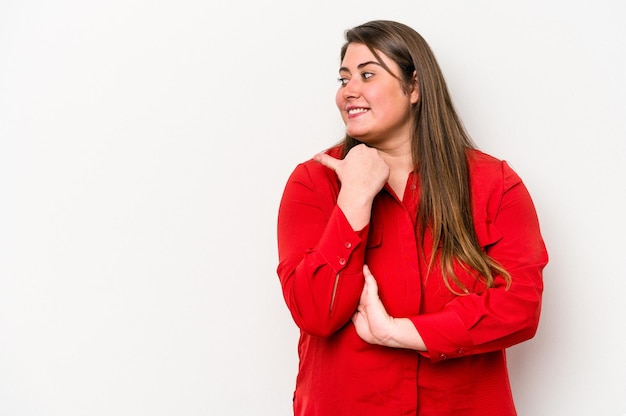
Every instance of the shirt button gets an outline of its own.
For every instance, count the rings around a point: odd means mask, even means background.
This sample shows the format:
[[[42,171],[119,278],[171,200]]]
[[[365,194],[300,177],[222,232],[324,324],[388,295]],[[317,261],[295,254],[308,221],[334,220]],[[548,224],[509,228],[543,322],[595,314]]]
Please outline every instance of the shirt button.
[[[346,263],[346,259],[344,258],[339,258],[339,260],[338,261],[341,266],[345,265]]]
[[[350,249],[352,246],[351,242],[347,241],[349,242],[345,242],[344,244],[345,248]]]
[[[447,359],[447,358],[446,354],[442,353],[439,355],[439,358],[443,360]]]
[[[457,351],[457,352],[459,355],[463,355],[466,352],[464,348],[459,348]]]

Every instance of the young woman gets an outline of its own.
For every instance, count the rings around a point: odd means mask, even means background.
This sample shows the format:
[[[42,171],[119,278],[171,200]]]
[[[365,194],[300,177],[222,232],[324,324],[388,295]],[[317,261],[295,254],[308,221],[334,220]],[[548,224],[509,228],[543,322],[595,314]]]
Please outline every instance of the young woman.
[[[419,415],[507,416],[516,414],[508,379],[504,349],[533,337],[538,325],[542,291],[542,270],[548,261],[533,203],[519,176],[505,163],[477,150],[464,130],[455,111],[442,74],[427,43],[417,32],[401,23],[376,20],[348,30],[342,52],[336,103],[347,128],[344,142],[297,166],[286,185],[278,216],[279,275],[285,300],[301,334],[298,350],[300,361],[294,400],[294,415],[344,416]]]

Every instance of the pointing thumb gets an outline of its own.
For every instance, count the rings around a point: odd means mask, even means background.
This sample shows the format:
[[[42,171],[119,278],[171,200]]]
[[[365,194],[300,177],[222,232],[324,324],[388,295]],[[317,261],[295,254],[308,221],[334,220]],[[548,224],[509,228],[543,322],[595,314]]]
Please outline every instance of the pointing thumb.
[[[312,158],[316,161],[328,168],[334,171],[336,171],[341,160],[324,153],[318,153]]]

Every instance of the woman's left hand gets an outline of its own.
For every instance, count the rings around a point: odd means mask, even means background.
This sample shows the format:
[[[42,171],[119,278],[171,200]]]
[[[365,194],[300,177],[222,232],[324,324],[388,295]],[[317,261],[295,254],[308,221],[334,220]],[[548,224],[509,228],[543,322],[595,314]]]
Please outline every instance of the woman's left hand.
[[[388,314],[378,294],[378,286],[376,280],[366,264],[363,269],[365,283],[357,310],[353,316],[352,321],[360,338],[368,343],[373,344],[396,348],[405,348],[420,351],[427,351],[427,348],[421,336],[411,321],[407,318],[394,318]]]
[[[394,323],[394,318],[388,314],[379,296],[377,282],[366,264],[363,268],[365,282],[364,287],[360,298],[360,302],[352,319],[359,337],[368,343],[388,346],[392,346]]]

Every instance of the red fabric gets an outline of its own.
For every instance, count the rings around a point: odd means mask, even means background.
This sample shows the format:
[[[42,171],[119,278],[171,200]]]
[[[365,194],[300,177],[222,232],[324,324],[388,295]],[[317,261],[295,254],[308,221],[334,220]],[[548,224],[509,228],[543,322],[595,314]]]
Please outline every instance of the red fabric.
[[[505,348],[533,337],[539,321],[542,290],[542,270],[548,260],[532,201],[521,180],[506,163],[478,151],[471,151],[468,155],[474,224],[480,245],[511,274],[513,285],[505,291],[503,278],[496,277],[496,286],[487,290],[459,266],[456,273],[473,294],[457,297],[447,289],[438,270],[433,268],[427,278],[427,259],[430,255],[430,244],[426,240],[423,257],[416,238],[414,221],[419,194],[412,174],[401,202],[387,186],[375,197],[370,224],[358,232],[353,231],[336,202],[340,185],[334,172],[313,161],[307,161],[296,168],[287,182],[278,216],[279,275],[285,301],[301,333],[298,350],[300,360],[294,400],[294,413],[298,416],[481,415],[515,415],[506,366]],[[359,338],[350,319],[357,306],[363,284],[362,267],[365,261],[378,281],[381,299],[391,316],[410,318],[427,344],[428,352],[422,353],[367,344]],[[339,158],[340,148],[332,148],[328,153]]]

